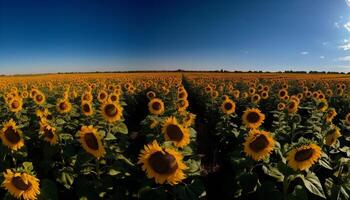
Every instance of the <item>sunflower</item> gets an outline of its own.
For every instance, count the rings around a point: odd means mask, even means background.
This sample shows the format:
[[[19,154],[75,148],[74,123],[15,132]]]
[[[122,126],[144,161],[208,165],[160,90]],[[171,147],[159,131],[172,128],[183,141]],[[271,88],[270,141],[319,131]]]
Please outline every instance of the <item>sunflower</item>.
[[[23,91],[21,94],[21,97],[25,99],[26,98],[28,98],[29,94],[27,91]]]
[[[56,128],[53,127],[48,124],[46,120],[41,120],[40,123],[40,130],[39,132],[41,136],[44,140],[52,145],[53,145],[57,144],[58,140],[58,137],[56,133]]]
[[[108,101],[114,102],[118,102],[119,100],[119,95],[115,93],[111,93],[108,98]]]
[[[108,93],[106,91],[102,90],[98,93],[97,98],[100,103],[102,103],[106,101],[108,97]]]
[[[265,116],[259,109],[255,108],[249,108],[245,110],[242,116],[243,124],[244,124],[249,128],[253,129],[257,128],[262,124],[265,119]]]
[[[3,180],[2,187],[3,187],[13,196],[18,199],[31,200],[35,200],[40,193],[39,183],[40,181],[36,177],[25,172],[15,172],[7,168],[6,172],[3,173],[4,177],[4,182]]]
[[[71,103],[66,99],[59,99],[56,105],[56,110],[60,113],[62,114],[67,113],[71,111],[72,107]]]
[[[348,113],[345,118],[345,123],[348,125],[350,125],[350,113]]]
[[[305,144],[298,147],[294,147],[292,150],[287,153],[287,157],[288,165],[296,171],[299,170],[303,171],[304,170],[309,169],[312,165],[316,163],[321,156],[322,152],[320,147],[317,145],[312,143],[310,144]]]
[[[100,135],[97,131],[98,130],[91,125],[89,126],[82,126],[80,131],[78,131],[78,134],[77,134],[79,138],[78,140],[81,144],[85,151],[92,155],[98,159],[101,157],[103,157],[105,153],[105,151],[104,147],[102,143],[102,139]]]
[[[187,177],[183,171],[188,167],[183,163],[181,154],[175,150],[168,148],[161,148],[155,139],[152,144],[145,145],[144,149],[140,152],[139,157],[138,164],[142,164],[142,170],[146,172],[148,178],[154,178],[156,183],[161,184],[167,183],[171,185],[176,185]]]
[[[184,111],[188,108],[189,104],[188,100],[186,99],[179,99],[176,104],[177,106],[178,111],[180,112]]]
[[[245,139],[245,141],[243,145],[244,147],[244,151],[246,155],[252,157],[255,161],[259,161],[262,160],[268,156],[272,151],[274,147],[275,142],[271,135],[270,136],[269,132],[264,131],[255,129],[251,130],[248,135]]]
[[[9,108],[11,112],[15,112],[16,113],[22,110],[23,102],[21,98],[13,98],[8,104]]]
[[[257,103],[259,102],[261,98],[259,94],[253,94],[251,97],[251,102],[256,104]]]
[[[325,118],[326,118],[326,122],[332,122],[332,121],[337,114],[336,110],[334,108],[330,108],[327,112],[327,114]]]
[[[174,142],[175,146],[179,147],[183,147],[189,144],[190,140],[189,129],[178,123],[177,119],[174,117],[168,117],[164,122],[162,126],[162,132],[164,135],[166,140]]]
[[[151,123],[149,127],[151,128],[149,129],[153,129],[159,125],[159,121],[156,119],[151,119]]]
[[[182,125],[183,123],[184,127],[189,127],[193,125],[195,121],[196,115],[191,113],[188,113],[182,120]]]
[[[235,104],[232,100],[228,99],[224,101],[221,105],[221,109],[224,114],[229,115],[235,112],[236,105]]]
[[[262,99],[266,99],[264,100],[268,99],[269,95],[267,91],[265,91],[261,92],[261,95],[260,95]]]
[[[288,103],[287,108],[289,113],[296,113],[298,110],[299,105],[297,101],[293,100],[292,100]]]
[[[317,104],[317,109],[322,112],[325,112],[327,110],[328,106],[327,100],[325,99],[321,99],[323,100],[319,100]]]
[[[329,146],[330,146],[334,145],[339,137],[341,137],[341,134],[339,128],[335,126],[334,126],[329,130],[328,130],[326,134],[324,139],[324,143]]]
[[[46,98],[44,94],[43,93],[38,91],[35,95],[34,98],[33,98],[36,104],[41,105],[45,102]]]
[[[149,100],[150,100],[156,97],[156,93],[152,91],[148,91],[146,95]]]
[[[0,136],[3,143],[5,145],[9,148],[16,151],[24,146],[24,140],[22,136],[22,131],[18,129],[17,128],[16,123],[12,120],[14,119],[11,119],[5,123],[3,128],[2,129],[1,134]]]
[[[183,90],[179,92],[177,96],[179,100],[180,99],[187,99],[188,95],[189,94],[185,91],[187,90]]]
[[[122,116],[123,108],[117,103],[111,102],[107,102],[103,104],[102,103],[101,109],[102,115],[107,122],[112,123],[120,120]]]
[[[288,95],[288,91],[285,89],[281,89],[278,93],[279,97],[282,99],[286,96]]]
[[[155,115],[159,115],[163,114],[164,110],[165,110],[163,101],[161,99],[157,98],[153,98],[148,104],[148,106],[150,113]]]
[[[81,98],[81,101],[87,101],[91,102],[93,99],[93,94],[92,96],[91,92],[84,92]]]
[[[82,101],[81,108],[81,109],[84,115],[87,116],[91,116],[93,114],[93,110],[91,102],[85,101],[83,103]]]
[[[211,97],[213,100],[217,98],[219,95],[218,91],[214,90],[211,92]]]
[[[284,110],[286,106],[285,103],[282,102],[278,103],[277,108],[277,109],[281,111],[282,110]]]

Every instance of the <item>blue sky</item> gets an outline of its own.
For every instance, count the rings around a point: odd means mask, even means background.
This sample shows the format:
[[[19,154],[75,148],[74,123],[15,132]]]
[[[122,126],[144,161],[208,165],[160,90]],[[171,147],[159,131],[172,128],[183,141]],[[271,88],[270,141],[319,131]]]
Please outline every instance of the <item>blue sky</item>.
[[[31,73],[66,71],[123,70],[172,69],[198,69],[211,70],[215,69],[242,70],[317,70],[350,71],[350,0],[222,0],[218,1],[194,0],[100,0],[40,1],[0,0],[0,74]]]

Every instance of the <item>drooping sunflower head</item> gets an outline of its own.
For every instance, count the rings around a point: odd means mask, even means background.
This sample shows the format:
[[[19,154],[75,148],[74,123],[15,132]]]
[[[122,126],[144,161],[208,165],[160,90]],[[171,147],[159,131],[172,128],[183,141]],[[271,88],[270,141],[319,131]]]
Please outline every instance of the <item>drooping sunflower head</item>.
[[[164,104],[162,100],[158,98],[153,98],[148,104],[148,108],[151,114],[158,115],[164,114],[163,113],[165,109]]]
[[[2,129],[0,137],[1,137],[2,143],[10,149],[15,151],[23,147],[24,145],[24,141],[21,130],[18,129],[15,122],[14,123],[13,119],[11,119],[5,123],[3,128]]]
[[[34,100],[36,104],[41,105],[44,103],[45,103],[46,98],[44,94],[41,92],[37,92],[34,97],[33,100]]]
[[[65,113],[69,113],[71,111],[72,107],[71,103],[67,100],[69,99],[59,99],[56,105],[56,109],[59,113],[63,114]]]
[[[321,148],[316,144],[312,143],[308,143],[310,144],[305,144],[294,147],[293,149],[288,152],[287,157],[288,165],[293,169],[296,171],[298,170],[302,171],[308,169],[314,164],[316,163],[321,156],[322,152]]]
[[[273,138],[269,133],[269,132],[264,131],[255,129],[252,129],[248,134],[243,145],[244,147],[244,151],[246,155],[252,157],[255,161],[259,161],[265,159],[272,151],[274,147],[275,142]]]
[[[188,128],[184,127],[183,125],[179,124],[176,118],[174,117],[168,117],[164,122],[162,126],[162,131],[164,135],[166,140],[174,142],[175,146],[179,147],[183,147],[190,143],[190,136]]]
[[[229,115],[235,112],[236,106],[236,105],[232,100],[228,99],[224,101],[221,105],[221,110],[225,115]]]
[[[333,108],[329,108],[331,109],[328,109],[326,117],[326,121],[328,122],[332,122],[332,121],[337,114],[336,110]]]
[[[82,126],[80,131],[79,131],[77,135],[78,135],[79,139],[78,139],[82,146],[85,151],[93,156],[98,159],[104,156],[105,154],[105,149],[103,145],[101,136],[100,135],[97,131],[98,130],[91,125],[89,126]]]
[[[19,98],[13,98],[8,104],[9,108],[11,112],[15,112],[16,113],[22,110],[23,103],[22,99],[18,97]]]
[[[157,141],[154,140],[153,143],[146,145],[139,155],[138,164],[142,164],[142,170],[146,172],[147,177],[151,179],[154,178],[156,183],[161,184],[167,183],[171,185],[176,185],[187,177],[183,171],[188,167],[183,163],[181,154],[175,150],[168,148],[164,149],[158,145]]]
[[[91,116],[93,114],[93,110],[91,102],[85,101],[83,101],[81,105],[81,109],[84,115],[87,116]]]
[[[326,99],[322,99],[318,101],[317,104],[317,109],[322,112],[326,111],[328,108],[328,104]]]
[[[117,103],[111,102],[107,102],[103,104],[102,105],[101,109],[102,115],[107,122],[112,123],[120,120],[122,117],[123,108]]]
[[[46,120],[41,120],[40,125],[40,136],[47,142],[51,144],[49,145],[54,145],[58,143],[58,137],[56,132],[56,128],[55,128],[48,124]]]
[[[324,140],[324,143],[329,146],[330,146],[334,145],[339,137],[341,137],[341,134],[339,128],[335,126],[332,126],[326,133]]]
[[[259,109],[255,108],[249,108],[245,110],[242,116],[243,124],[247,125],[245,126],[252,129],[258,128],[261,124],[262,124],[265,119],[265,116]]]
[[[31,200],[35,200],[40,193],[39,180],[35,176],[31,175],[26,172],[16,172],[9,169],[8,169],[3,173],[4,177],[4,182],[3,180],[2,187],[3,187],[14,197],[18,199]]]

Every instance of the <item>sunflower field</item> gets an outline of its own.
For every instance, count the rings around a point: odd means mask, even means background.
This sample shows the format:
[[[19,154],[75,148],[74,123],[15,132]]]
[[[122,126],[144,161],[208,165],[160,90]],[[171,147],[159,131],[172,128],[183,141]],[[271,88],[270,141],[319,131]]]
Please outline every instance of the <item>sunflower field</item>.
[[[350,80],[348,75],[253,73],[229,73],[161,72],[155,73],[102,73],[7,76],[0,77],[0,107],[1,111],[0,144],[0,198],[29,200],[40,199],[78,199],[82,200],[99,199],[177,199],[181,200],[200,199],[279,199],[283,200],[318,199],[350,199]]]

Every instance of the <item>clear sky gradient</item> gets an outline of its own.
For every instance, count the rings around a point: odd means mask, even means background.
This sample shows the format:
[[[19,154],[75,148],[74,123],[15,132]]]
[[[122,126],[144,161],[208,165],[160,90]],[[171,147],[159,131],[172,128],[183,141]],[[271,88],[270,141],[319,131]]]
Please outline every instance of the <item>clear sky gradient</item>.
[[[0,0],[0,74],[108,70],[165,70],[172,69],[213,70],[217,69],[240,70],[313,70],[350,71],[350,0],[211,0],[94,0],[47,0],[43,1],[31,0]]]

